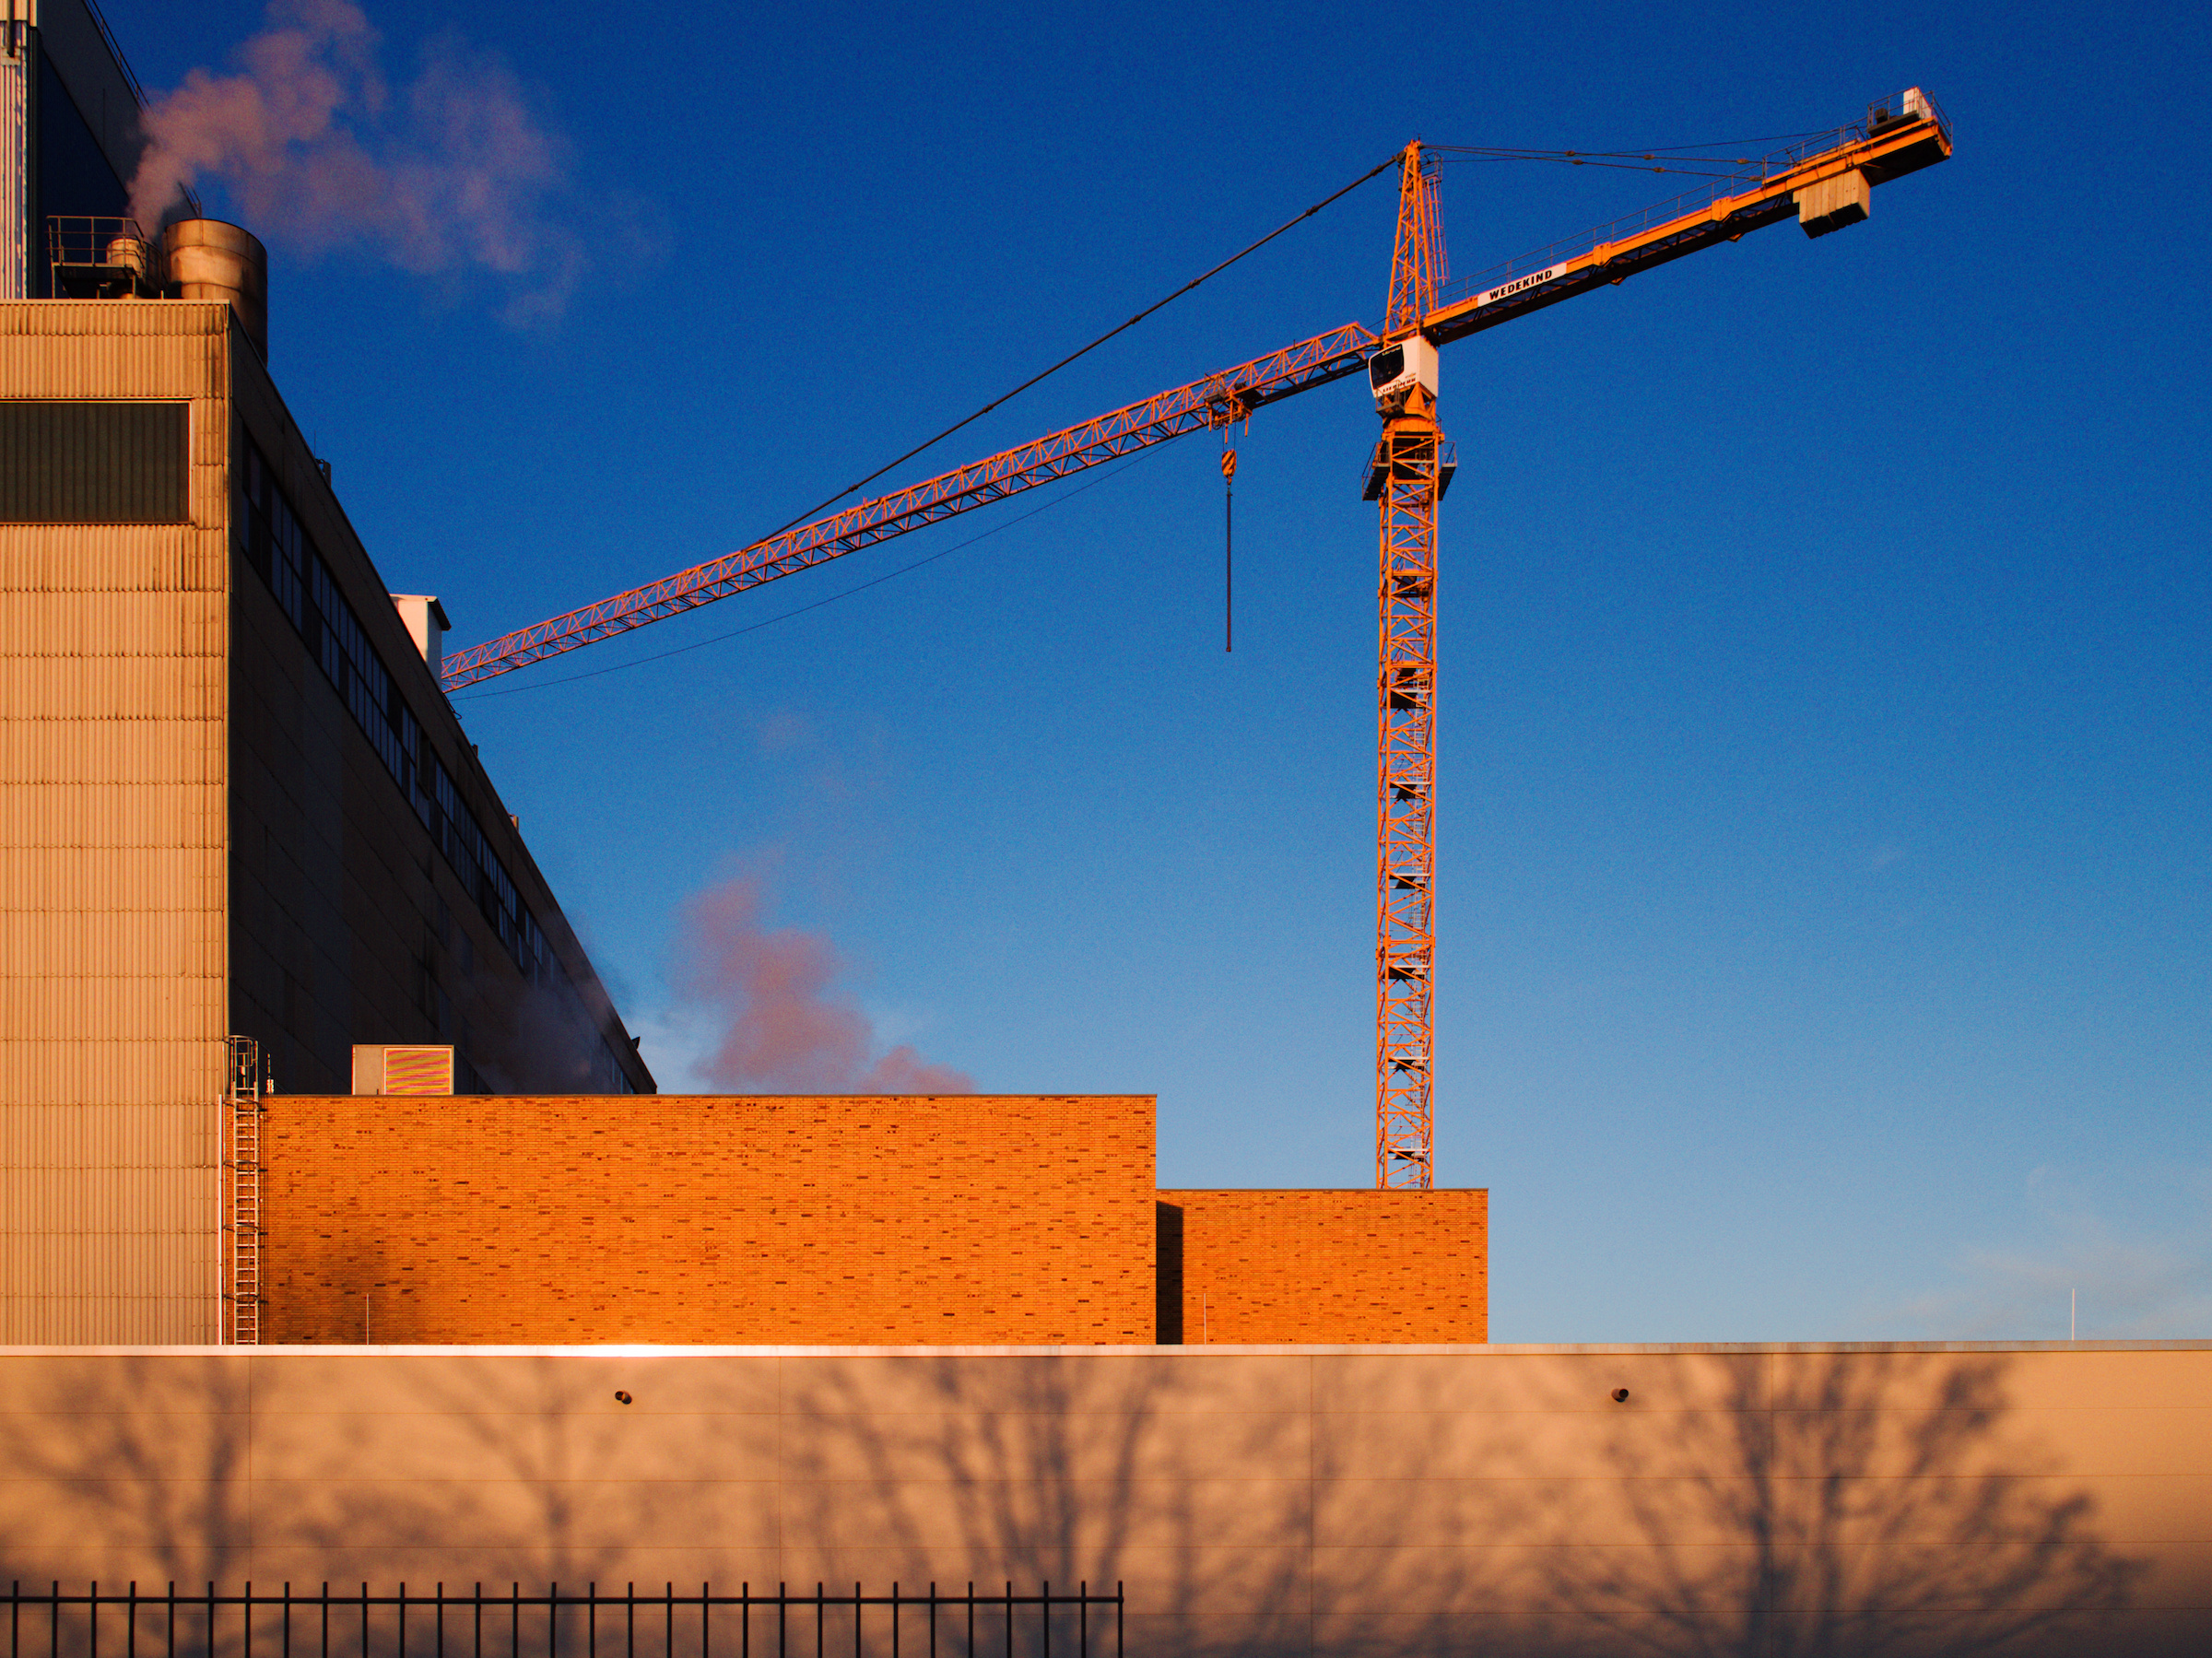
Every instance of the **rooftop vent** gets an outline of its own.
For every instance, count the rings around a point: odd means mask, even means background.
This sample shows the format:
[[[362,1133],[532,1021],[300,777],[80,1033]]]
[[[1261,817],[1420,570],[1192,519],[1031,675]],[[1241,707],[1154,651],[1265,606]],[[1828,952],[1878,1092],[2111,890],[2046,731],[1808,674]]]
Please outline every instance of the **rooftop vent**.
[[[356,1045],[353,1049],[353,1093],[357,1096],[443,1096],[454,1093],[454,1049],[449,1045]]]
[[[434,675],[441,673],[442,637],[450,629],[450,622],[438,598],[434,595],[395,594],[391,595],[405,626]]]

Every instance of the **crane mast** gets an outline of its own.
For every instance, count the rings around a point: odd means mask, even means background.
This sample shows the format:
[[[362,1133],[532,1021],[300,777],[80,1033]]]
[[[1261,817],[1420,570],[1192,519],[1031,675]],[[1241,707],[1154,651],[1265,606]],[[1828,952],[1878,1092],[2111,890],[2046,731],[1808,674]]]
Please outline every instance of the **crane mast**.
[[[1445,282],[1435,159],[1417,142],[1401,154],[1397,226],[1388,306],[1380,334],[1355,323],[753,544],[724,557],[445,657],[441,683],[450,692],[707,604],[1161,442],[1249,418],[1253,409],[1365,370],[1384,427],[1368,467],[1364,497],[1380,504],[1375,1086],[1377,1185],[1420,1189],[1432,1187],[1438,509],[1456,465],[1437,417],[1438,347],[1793,218],[1812,237],[1865,219],[1870,188],[1949,159],[1950,124],[1918,87],[1868,106],[1865,121],[1807,138],[1719,179],[1718,184],[1452,285]]]
[[[1432,1187],[1438,504],[1446,483],[1445,441],[1436,418],[1435,352],[1418,330],[1433,306],[1443,263],[1436,172],[1417,142],[1405,152],[1394,263],[1382,350],[1371,362],[1370,375],[1384,423],[1364,493],[1380,500],[1379,643],[1377,689],[1376,1185],[1426,1189]]]

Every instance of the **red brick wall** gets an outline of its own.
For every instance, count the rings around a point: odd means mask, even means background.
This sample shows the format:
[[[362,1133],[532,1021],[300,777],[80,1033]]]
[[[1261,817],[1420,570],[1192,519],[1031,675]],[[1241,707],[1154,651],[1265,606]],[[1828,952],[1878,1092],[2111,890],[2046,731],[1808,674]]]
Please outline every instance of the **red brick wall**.
[[[265,1342],[361,1342],[365,1298],[375,1343],[1046,1344],[1150,1343],[1156,1323],[1153,1099],[1148,1097],[735,1098],[669,1096],[366,1098],[276,1095],[268,1099]]]
[[[1161,1190],[1158,1337],[1161,1342],[1252,1344],[1482,1343],[1487,1341],[1488,1192],[1481,1189],[1407,1191],[1357,1190]]]

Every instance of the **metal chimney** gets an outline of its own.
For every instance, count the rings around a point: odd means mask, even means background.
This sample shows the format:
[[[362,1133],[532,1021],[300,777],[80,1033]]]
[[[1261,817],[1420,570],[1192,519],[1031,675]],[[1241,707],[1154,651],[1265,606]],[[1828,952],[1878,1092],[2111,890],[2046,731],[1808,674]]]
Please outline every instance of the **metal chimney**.
[[[262,242],[241,228],[218,220],[199,218],[173,221],[162,234],[168,281],[177,286],[182,299],[228,301],[241,326],[265,361],[267,355],[267,257]]]

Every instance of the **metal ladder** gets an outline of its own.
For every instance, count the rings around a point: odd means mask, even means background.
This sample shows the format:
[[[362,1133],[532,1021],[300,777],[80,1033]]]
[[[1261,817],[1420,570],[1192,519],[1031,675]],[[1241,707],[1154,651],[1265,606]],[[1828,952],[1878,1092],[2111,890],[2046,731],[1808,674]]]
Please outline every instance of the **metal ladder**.
[[[259,1345],[262,1304],[263,1166],[261,1158],[262,1070],[259,1045],[254,1039],[234,1035],[227,1038],[229,1075],[229,1145],[225,1166],[228,1176],[229,1214],[225,1228],[229,1258],[229,1340],[232,1345]]]

